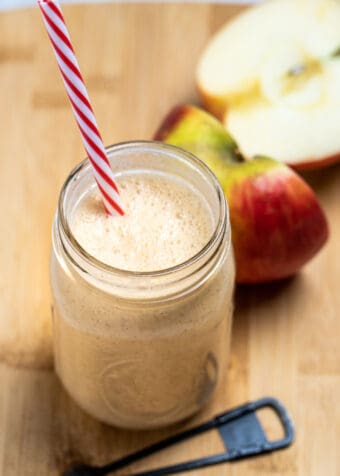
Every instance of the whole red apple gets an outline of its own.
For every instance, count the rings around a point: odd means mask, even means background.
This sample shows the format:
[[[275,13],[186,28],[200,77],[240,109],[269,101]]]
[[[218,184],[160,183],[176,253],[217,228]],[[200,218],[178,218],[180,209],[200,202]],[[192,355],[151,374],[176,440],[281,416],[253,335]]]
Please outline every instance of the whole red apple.
[[[248,160],[241,155],[235,141],[227,132],[222,124],[209,114],[199,108],[189,105],[180,105],[170,112],[160,127],[154,138],[183,148],[191,152],[204,161],[213,171],[219,180],[224,190],[229,206],[238,283],[260,283],[284,278],[295,274],[307,261],[313,257],[326,241],[328,236],[328,228],[326,218],[312,189],[292,170],[282,163],[267,157],[257,156]]]

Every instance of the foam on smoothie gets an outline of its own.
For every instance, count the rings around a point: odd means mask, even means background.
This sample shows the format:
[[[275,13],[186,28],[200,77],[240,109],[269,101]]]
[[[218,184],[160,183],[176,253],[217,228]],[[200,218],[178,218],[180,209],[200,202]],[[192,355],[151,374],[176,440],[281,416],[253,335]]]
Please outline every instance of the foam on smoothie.
[[[92,189],[75,208],[71,221],[71,229],[78,242],[92,256],[105,263],[118,268],[133,271],[152,271],[165,269],[180,264],[194,256],[206,245],[213,233],[213,218],[204,197],[186,186],[179,178],[166,175],[142,173],[139,170],[138,175],[123,175],[117,180],[126,214],[122,217],[109,217],[104,213],[101,198],[97,189]]]

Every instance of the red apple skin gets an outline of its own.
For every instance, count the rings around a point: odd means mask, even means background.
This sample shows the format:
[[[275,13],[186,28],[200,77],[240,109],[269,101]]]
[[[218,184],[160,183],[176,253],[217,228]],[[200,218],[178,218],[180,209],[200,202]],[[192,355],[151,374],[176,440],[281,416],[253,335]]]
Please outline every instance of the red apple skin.
[[[326,167],[338,163],[340,160],[340,152],[323,158],[311,158],[305,159],[301,162],[295,161],[289,164],[287,164],[295,170],[300,171],[304,171],[315,170]]]
[[[315,255],[327,240],[329,232],[326,218],[313,191],[306,182],[291,169],[282,163],[266,157],[258,156],[246,161],[240,154],[236,143],[221,123],[204,111],[194,106],[184,104],[173,108],[162,123],[154,138],[186,149],[204,161],[215,173],[223,188],[228,202],[237,273],[236,282],[246,284],[267,282],[286,278],[298,272],[303,265]]]
[[[163,142],[167,142],[167,138],[168,138],[172,131],[181,121],[181,120],[185,118],[190,111],[191,106],[186,104],[179,104],[174,106],[170,111],[165,117],[161,123],[159,127],[153,136],[153,140]]]
[[[266,174],[256,177],[245,178],[242,182],[235,183],[229,190],[228,197],[234,249],[237,266],[237,282],[242,283],[258,283],[282,279],[293,275],[321,248],[328,238],[328,225],[324,214],[313,192],[307,184],[293,172],[288,170],[283,170],[279,167]]]

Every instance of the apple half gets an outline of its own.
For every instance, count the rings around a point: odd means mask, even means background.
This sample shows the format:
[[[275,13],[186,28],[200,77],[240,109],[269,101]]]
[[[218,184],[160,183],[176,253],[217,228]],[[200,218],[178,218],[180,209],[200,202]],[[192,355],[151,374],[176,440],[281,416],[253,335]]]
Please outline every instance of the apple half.
[[[321,167],[340,160],[340,2],[336,0],[271,0],[247,10],[225,25],[212,39],[201,56],[196,75],[197,84],[205,107],[223,121],[228,131],[236,137],[243,153],[249,157],[261,153],[275,158],[297,169],[309,169]]]
[[[228,201],[237,274],[237,282],[242,283],[261,283],[285,278],[294,274],[309,260],[313,257],[326,241],[328,236],[328,228],[326,218],[313,191],[293,170],[282,163],[261,155],[247,161],[240,153],[237,144],[219,121],[201,109],[190,105],[180,105],[173,109],[163,122],[153,139],[179,146],[191,152],[205,162],[214,172],[221,184]]]

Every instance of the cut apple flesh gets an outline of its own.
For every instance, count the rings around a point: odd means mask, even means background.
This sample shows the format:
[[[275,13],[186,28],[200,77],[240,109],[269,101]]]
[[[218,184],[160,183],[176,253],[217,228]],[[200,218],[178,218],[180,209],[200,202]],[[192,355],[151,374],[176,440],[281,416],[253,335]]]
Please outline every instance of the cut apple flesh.
[[[260,154],[268,155],[298,168],[309,168],[340,159],[340,54],[336,54],[340,45],[340,3],[336,0],[272,0],[247,11],[228,24],[213,39],[202,56],[197,73],[198,86],[206,106],[211,112],[224,117],[224,124],[237,140],[243,153],[248,156]]]

